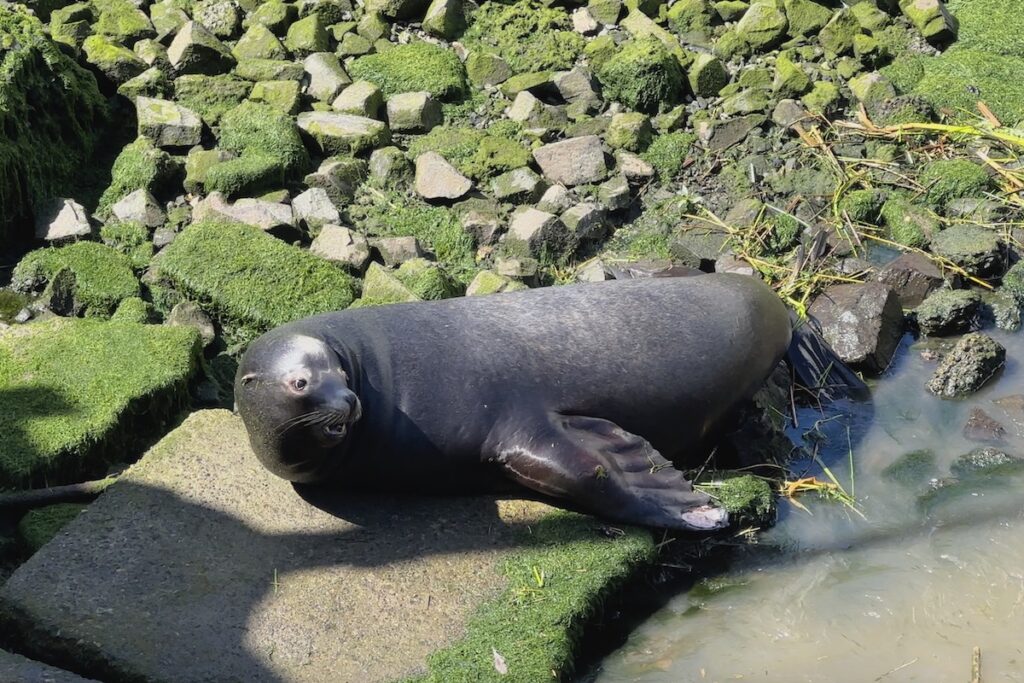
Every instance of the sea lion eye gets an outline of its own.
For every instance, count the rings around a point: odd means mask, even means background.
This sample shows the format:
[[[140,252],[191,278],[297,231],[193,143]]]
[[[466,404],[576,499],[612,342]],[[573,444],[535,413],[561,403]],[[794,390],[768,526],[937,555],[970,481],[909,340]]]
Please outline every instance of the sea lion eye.
[[[298,378],[293,381],[293,385],[296,390],[301,391],[305,389],[308,385],[308,381],[304,378]]]

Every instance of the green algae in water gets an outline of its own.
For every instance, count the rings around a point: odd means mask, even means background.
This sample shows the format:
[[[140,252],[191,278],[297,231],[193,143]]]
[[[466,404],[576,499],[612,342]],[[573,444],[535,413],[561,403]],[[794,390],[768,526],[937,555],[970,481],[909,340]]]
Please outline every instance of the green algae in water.
[[[26,306],[30,303],[31,298],[27,295],[7,289],[0,289],[0,321],[8,324],[12,323],[16,315]]]

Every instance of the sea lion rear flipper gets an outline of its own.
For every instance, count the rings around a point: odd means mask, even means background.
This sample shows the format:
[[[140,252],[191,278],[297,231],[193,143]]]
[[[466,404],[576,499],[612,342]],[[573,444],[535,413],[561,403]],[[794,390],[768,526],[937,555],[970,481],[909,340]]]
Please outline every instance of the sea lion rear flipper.
[[[517,429],[510,438],[499,444],[493,457],[507,476],[530,489],[552,496],[569,500],[584,511],[621,522],[663,528],[705,532],[724,528],[728,522],[728,513],[713,504],[708,495],[694,491],[691,484],[645,439],[622,429],[612,422],[598,418],[552,414],[545,428],[528,433]]]

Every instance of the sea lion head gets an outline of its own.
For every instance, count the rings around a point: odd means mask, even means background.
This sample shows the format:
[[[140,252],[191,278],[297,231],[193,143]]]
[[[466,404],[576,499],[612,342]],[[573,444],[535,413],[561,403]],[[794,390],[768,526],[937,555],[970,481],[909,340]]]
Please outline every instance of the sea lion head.
[[[274,474],[294,482],[309,483],[327,479],[335,467],[354,423],[361,418],[362,408],[339,356],[324,340],[304,334],[276,330],[265,335],[252,344],[242,358],[235,381],[236,406],[249,435],[252,448],[262,464]]]

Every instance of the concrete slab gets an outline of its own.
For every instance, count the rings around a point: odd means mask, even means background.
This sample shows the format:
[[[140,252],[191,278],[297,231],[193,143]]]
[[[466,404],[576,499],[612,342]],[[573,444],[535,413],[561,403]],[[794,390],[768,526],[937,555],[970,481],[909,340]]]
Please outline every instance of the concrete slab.
[[[15,683],[88,683],[93,679],[86,679],[72,673],[14,654],[0,650],[0,681]]]
[[[426,674],[426,656],[463,638],[470,616],[509,587],[503,564],[521,548],[527,529],[553,512],[544,504],[487,497],[431,499],[300,495],[292,485],[265,472],[248,449],[242,422],[225,410],[195,412],[8,580],[0,592],[0,629],[12,634],[21,651],[55,661],[73,661],[74,669],[103,679],[159,681],[385,681]],[[622,541],[602,540],[589,521],[584,526],[587,542],[617,547]],[[566,631],[580,621],[573,612],[564,618]],[[480,656],[491,662],[490,646]],[[572,569],[585,576],[586,565]]]

